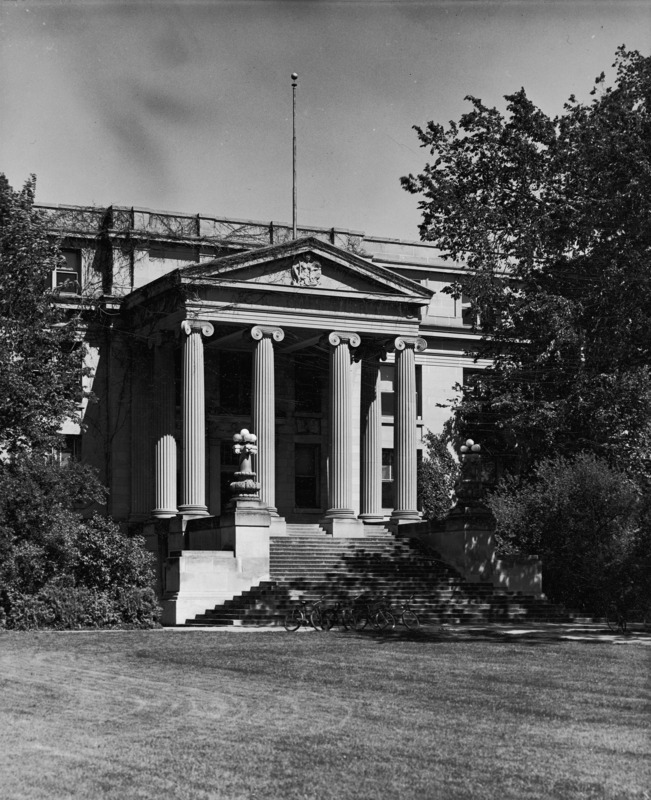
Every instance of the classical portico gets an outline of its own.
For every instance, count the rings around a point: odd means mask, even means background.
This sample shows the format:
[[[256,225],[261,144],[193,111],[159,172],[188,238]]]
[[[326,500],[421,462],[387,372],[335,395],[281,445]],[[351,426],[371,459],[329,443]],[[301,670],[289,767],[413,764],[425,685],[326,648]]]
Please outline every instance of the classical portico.
[[[416,410],[416,358],[428,345],[419,335],[420,310],[430,301],[431,291],[357,255],[309,237],[187,267],[164,276],[125,298],[124,309],[133,326],[150,341],[155,392],[152,483],[154,490],[151,518],[170,521],[182,530],[209,527],[214,533],[199,547],[220,548],[220,530],[228,510],[223,490],[228,481],[229,437],[244,426],[258,437],[258,453],[253,462],[260,488],[259,499],[275,535],[282,535],[288,523],[314,523],[328,536],[361,537],[375,525],[395,525],[420,519],[416,502],[417,429]],[[381,409],[380,370],[385,363],[395,363],[393,418],[387,426]],[[382,508],[383,443],[386,451],[388,435],[394,463],[394,509]]]

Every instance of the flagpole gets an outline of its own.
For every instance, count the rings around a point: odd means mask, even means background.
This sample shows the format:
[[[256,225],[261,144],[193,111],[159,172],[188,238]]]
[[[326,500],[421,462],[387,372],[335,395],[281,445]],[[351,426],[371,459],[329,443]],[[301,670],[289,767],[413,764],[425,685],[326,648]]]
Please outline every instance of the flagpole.
[[[297,82],[298,76],[296,72],[291,74],[292,82],[293,108],[293,194],[292,198],[293,228],[293,239],[297,239],[297,194],[296,171],[296,94]]]

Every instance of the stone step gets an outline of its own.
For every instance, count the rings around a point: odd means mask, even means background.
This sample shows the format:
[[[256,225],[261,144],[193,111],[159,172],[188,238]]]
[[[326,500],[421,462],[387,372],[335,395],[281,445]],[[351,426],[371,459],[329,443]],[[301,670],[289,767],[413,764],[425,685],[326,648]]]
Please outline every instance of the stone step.
[[[425,551],[416,543],[387,533],[358,539],[336,539],[314,532],[314,526],[301,526],[297,529],[311,532],[271,538],[270,553],[270,580],[188,621],[188,625],[280,625],[289,609],[301,598],[309,602],[325,597],[327,604],[337,602],[352,604],[359,595],[385,597],[394,608],[415,596],[410,604],[424,622],[474,622],[504,620],[537,621],[567,619],[561,612],[541,598],[495,589],[491,584],[469,583],[433,551]]]

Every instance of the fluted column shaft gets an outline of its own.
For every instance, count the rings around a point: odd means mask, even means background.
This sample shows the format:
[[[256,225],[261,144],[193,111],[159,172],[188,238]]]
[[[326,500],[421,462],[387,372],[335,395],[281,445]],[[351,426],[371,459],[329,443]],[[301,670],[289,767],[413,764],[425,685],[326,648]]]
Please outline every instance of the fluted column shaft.
[[[425,349],[427,341],[414,337],[398,337],[395,341],[396,354],[395,369],[394,450],[395,482],[395,504],[392,519],[399,522],[419,519],[420,515],[417,509],[417,437],[415,353]]]
[[[284,338],[284,333],[281,328],[274,327],[254,326],[251,330],[251,336],[256,343],[253,361],[253,416],[253,431],[257,436],[258,452],[256,458],[257,479],[260,484],[260,500],[272,515],[276,515],[275,498],[275,387],[273,342],[281,342]]]
[[[330,435],[329,480],[329,508],[325,515],[329,518],[354,518],[352,491],[352,385],[350,348],[360,345],[360,337],[354,333],[332,332],[328,338],[330,349],[330,404],[329,413]]]
[[[159,518],[168,518],[177,515],[177,447],[174,434],[175,428],[175,392],[174,369],[174,348],[172,342],[159,342],[154,347],[154,381],[157,412],[157,427],[154,450],[154,469],[155,473],[154,488],[155,492],[153,516]]]
[[[205,468],[205,398],[204,359],[202,335],[209,336],[215,331],[210,323],[186,320],[181,325],[185,338],[183,345],[182,423],[183,448],[182,471],[182,502],[179,508],[179,513],[189,516],[204,516],[208,514],[205,498],[206,473]]]
[[[380,363],[374,360],[364,360],[362,364],[362,436],[361,489],[361,509],[360,518],[367,522],[383,520],[382,509],[382,452]]]

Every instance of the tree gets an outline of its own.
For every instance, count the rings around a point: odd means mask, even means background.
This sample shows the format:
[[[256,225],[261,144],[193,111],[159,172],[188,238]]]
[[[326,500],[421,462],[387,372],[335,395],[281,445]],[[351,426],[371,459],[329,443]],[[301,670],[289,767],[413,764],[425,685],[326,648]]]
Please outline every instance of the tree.
[[[106,493],[93,470],[79,463],[59,464],[57,434],[63,421],[78,419],[84,353],[79,318],[70,315],[57,302],[51,287],[51,276],[62,257],[42,218],[33,208],[35,181],[33,177],[17,193],[0,174],[0,625],[20,628],[45,626],[68,627],[127,624],[153,625],[159,612],[151,586],[153,582],[152,560],[141,538],[125,536],[114,522],[88,513],[105,500]]]
[[[542,458],[586,450],[651,482],[651,158],[651,58],[620,48],[616,51],[614,86],[606,86],[604,75],[597,77],[590,102],[581,104],[571,96],[562,114],[550,119],[528,99],[524,89],[507,97],[507,116],[469,96],[472,110],[447,128],[431,122],[416,132],[433,157],[421,174],[401,179],[406,190],[421,195],[421,237],[437,244],[448,257],[466,262],[468,275],[446,290],[457,296],[462,292],[472,298],[481,340],[474,355],[491,359],[493,364],[465,386],[455,414],[462,435],[472,435],[495,452],[511,456],[506,468],[526,474]]]
[[[51,287],[51,277],[60,262],[61,254],[44,221],[34,207],[35,179],[33,175],[21,191],[14,191],[4,175],[0,174],[0,450],[11,453],[51,445],[63,420],[76,418],[81,397],[81,377],[83,354],[76,328],[77,320],[68,316],[54,301],[55,297]]]
[[[424,519],[433,520],[442,520],[453,505],[453,490],[460,468],[448,448],[449,439],[446,434],[435,434],[430,431],[423,438],[425,446],[425,457],[418,469],[418,482],[417,486],[419,506],[423,514]]]
[[[603,460],[590,453],[580,453],[570,458],[559,456],[542,460],[535,468],[529,481],[519,482],[515,478],[507,479],[487,500],[497,520],[496,532],[502,552],[525,552],[539,555],[543,561],[543,590],[552,600],[589,611],[600,612],[625,589],[630,602],[648,595],[651,588],[651,540],[639,522],[643,507],[638,486],[623,472],[612,468]]]

